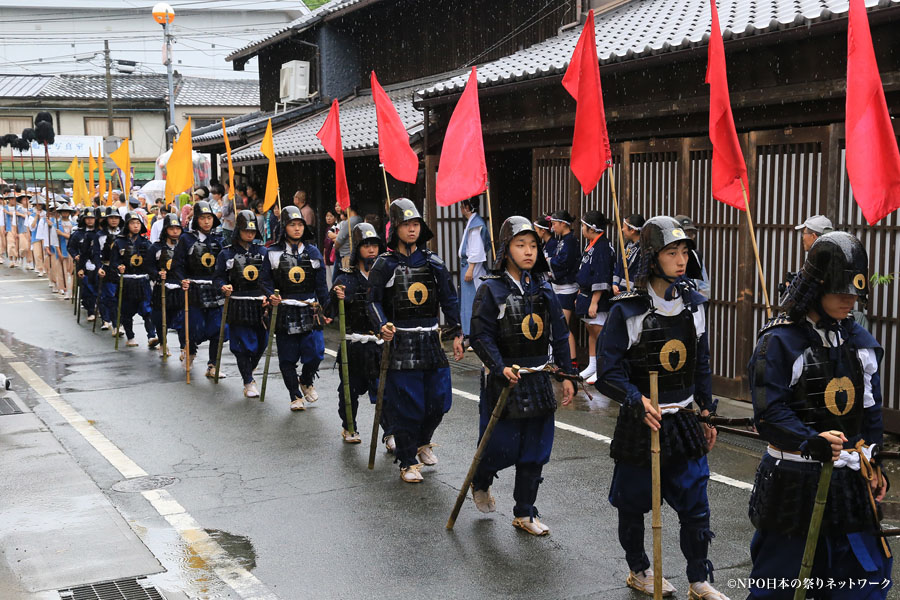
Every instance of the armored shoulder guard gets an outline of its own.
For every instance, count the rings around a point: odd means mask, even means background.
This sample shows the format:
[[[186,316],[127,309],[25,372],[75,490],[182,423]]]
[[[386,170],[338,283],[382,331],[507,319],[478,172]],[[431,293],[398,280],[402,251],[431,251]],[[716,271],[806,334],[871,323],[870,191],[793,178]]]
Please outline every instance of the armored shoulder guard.
[[[492,280],[497,280],[501,279],[502,276],[497,274],[488,274],[486,275],[480,276],[479,279],[483,281]]]
[[[613,296],[610,300],[610,302],[615,302],[624,300],[628,300],[642,298],[647,298],[648,296],[647,292],[636,290],[622,292],[617,295]]]
[[[425,255],[427,260],[431,265],[443,268],[446,265],[439,255],[429,250],[426,249],[422,251]]]
[[[779,313],[777,316],[771,319],[761,328],[757,337],[761,337],[766,332],[777,327],[793,325],[796,324],[787,313]]]

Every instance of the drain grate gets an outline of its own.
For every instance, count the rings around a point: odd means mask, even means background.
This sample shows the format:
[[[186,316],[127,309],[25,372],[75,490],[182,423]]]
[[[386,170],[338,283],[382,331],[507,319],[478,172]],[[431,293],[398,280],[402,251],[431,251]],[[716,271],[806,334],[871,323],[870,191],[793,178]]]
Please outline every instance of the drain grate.
[[[16,403],[7,397],[0,397],[0,416],[5,415],[19,414],[23,414],[23,411],[19,409]]]
[[[154,587],[144,578],[129,578],[119,580],[88,585],[69,589],[59,590],[60,600],[165,600],[158,590]]]

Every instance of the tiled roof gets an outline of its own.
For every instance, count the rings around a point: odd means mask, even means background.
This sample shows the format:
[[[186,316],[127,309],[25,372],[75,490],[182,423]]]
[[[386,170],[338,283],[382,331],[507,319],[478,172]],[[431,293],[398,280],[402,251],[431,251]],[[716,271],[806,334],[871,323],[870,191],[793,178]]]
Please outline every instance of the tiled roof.
[[[340,104],[340,118],[343,147],[345,152],[377,149],[378,143],[377,122],[374,101],[370,91],[367,91]],[[325,151],[316,135],[326,119],[328,112],[327,107],[294,125],[275,133],[274,138],[275,154],[277,158],[324,155]],[[402,121],[410,135],[415,135],[423,131],[423,114],[413,107],[413,94],[422,84],[399,88],[386,88],[386,92],[396,107]],[[236,162],[244,162],[263,159],[258,144],[252,144],[234,153],[232,158]]]
[[[625,4],[596,16],[596,37],[600,65],[704,45],[708,42],[711,21],[709,0],[631,0]],[[848,9],[848,0],[718,0],[717,4],[725,41],[764,33],[805,26],[844,15]],[[479,66],[477,74],[480,88],[518,81],[564,74],[582,28],[577,27],[505,57]],[[419,97],[426,98],[461,92],[468,78],[468,72],[419,91]],[[867,8],[900,6],[900,0],[864,0]]]
[[[176,95],[176,104],[183,106],[259,106],[259,80],[232,80],[186,77],[181,80],[181,85]]]
[[[52,76],[16,75],[0,75],[0,97],[10,97],[35,96],[52,78]]]
[[[0,76],[0,97],[99,100],[106,98],[106,81],[104,75],[75,75],[60,74],[52,76],[31,75],[23,76]],[[228,80],[191,77],[181,77],[176,80],[176,106],[259,106],[259,84],[257,80]],[[114,100],[133,100],[162,101],[167,97],[167,75],[113,75],[112,80],[112,95]]]
[[[277,38],[282,37],[289,31],[299,32],[314,26],[324,18],[333,14],[341,12],[358,4],[364,0],[330,0],[310,13],[299,17],[283,28],[262,39],[241,48],[229,55],[226,60],[231,61],[251,51],[255,51],[264,47]]]
[[[305,117],[321,109],[324,105],[320,101],[277,113],[270,111],[257,111],[253,113],[228,119],[225,123],[230,142],[233,148],[238,144],[238,136],[250,136],[257,133],[262,134],[266,127],[268,119],[272,119],[273,127]],[[220,123],[196,130],[192,137],[193,143],[203,145],[222,142],[224,137]]]

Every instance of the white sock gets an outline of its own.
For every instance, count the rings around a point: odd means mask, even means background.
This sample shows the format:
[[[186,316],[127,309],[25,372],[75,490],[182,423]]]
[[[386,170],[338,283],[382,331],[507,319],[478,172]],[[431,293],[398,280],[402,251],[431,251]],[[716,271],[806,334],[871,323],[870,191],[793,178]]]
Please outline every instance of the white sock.
[[[590,356],[589,359],[588,368],[592,370],[596,370],[596,356]]]

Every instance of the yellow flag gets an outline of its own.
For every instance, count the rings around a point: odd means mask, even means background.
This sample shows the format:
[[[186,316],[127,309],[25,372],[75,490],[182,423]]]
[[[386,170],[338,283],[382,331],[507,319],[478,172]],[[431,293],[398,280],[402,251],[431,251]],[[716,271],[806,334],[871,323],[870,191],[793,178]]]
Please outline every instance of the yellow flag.
[[[279,195],[277,170],[276,165],[271,119],[269,119],[265,135],[262,141],[260,149],[263,155],[268,158],[269,162],[264,201],[263,207],[263,211],[268,211],[274,204]]]
[[[126,200],[129,199],[131,187],[131,166],[129,146],[129,138],[125,138],[120,147],[109,155],[124,177],[124,181],[122,181],[122,191]]]
[[[89,164],[88,162],[89,170],[89,196],[84,203],[89,203],[93,194],[95,189],[94,181],[94,173],[97,168],[97,164],[95,160],[92,153],[92,149],[89,148]]]
[[[98,171],[99,183],[98,181],[99,189],[98,191],[99,195],[99,204],[104,205],[104,197],[106,194],[106,181],[104,169],[104,162],[102,152],[102,144],[98,150]]]
[[[74,157],[70,165],[66,171],[66,174],[70,176],[75,181],[78,173],[78,158]]]
[[[229,193],[232,199],[235,214],[237,214],[236,195],[234,187],[234,172],[232,160],[232,155],[230,143],[228,136],[224,116],[222,119],[222,125],[227,154],[229,178]]]
[[[167,205],[173,201],[176,195],[194,187],[194,174],[192,156],[192,144],[191,119],[189,118],[185,128],[173,144],[172,151],[166,166],[166,177],[165,196]]]
[[[66,171],[66,174],[70,176],[73,181],[73,190],[74,202],[77,203],[80,198],[80,191],[78,185],[78,177],[82,171],[77,157],[74,157],[70,165]]]
[[[80,205],[90,205],[91,199],[91,193],[86,186],[84,168],[86,163],[82,162],[80,164],[80,170],[79,177],[77,181],[81,197]]]

